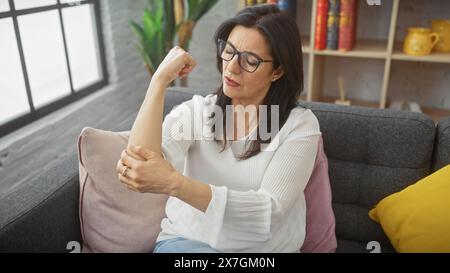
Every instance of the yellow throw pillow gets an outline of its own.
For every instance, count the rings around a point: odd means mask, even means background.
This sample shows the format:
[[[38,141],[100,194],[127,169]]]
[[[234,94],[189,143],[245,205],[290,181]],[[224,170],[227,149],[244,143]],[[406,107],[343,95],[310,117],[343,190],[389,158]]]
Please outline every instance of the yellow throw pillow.
[[[369,213],[370,218],[380,224],[394,247],[399,252],[450,252],[450,165],[447,166],[426,177],[401,191],[388,196],[379,202]]]

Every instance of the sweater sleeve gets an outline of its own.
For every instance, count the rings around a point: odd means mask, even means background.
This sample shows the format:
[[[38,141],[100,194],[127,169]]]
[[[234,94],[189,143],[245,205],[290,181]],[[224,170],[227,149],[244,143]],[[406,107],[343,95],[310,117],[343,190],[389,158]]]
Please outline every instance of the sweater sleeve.
[[[201,115],[205,104],[212,101],[211,96],[203,97],[195,94],[192,99],[184,102],[174,107],[164,119],[162,126],[162,149],[163,157],[173,165],[178,171],[183,172],[185,160],[185,157],[190,147],[195,141],[195,137],[198,137],[202,124],[202,117]]]
[[[299,120],[283,142],[277,148],[271,161],[266,169],[259,190],[237,191],[221,187],[210,186],[214,189],[211,202],[205,214],[206,219],[210,217],[223,224],[219,230],[210,236],[208,243],[213,247],[226,251],[243,251],[247,248],[257,247],[270,239],[286,219],[295,202],[304,195],[304,190],[313,170],[320,133],[319,125],[315,116],[308,110],[310,114],[304,114],[296,118]],[[296,227],[296,232],[301,232],[304,240],[306,224],[304,220],[299,222],[304,225]],[[299,215],[306,215],[306,204],[300,202],[300,208],[296,206]]]

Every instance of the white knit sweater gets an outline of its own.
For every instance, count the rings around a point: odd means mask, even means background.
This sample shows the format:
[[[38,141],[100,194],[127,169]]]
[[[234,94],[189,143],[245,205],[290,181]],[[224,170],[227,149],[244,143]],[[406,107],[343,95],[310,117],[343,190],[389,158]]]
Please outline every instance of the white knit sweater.
[[[314,165],[320,133],[318,120],[310,110],[299,107],[293,109],[277,136],[277,141],[272,141],[267,149],[246,160],[238,161],[234,155],[243,153],[243,141],[257,131],[255,129],[246,137],[230,145],[221,153],[221,147],[211,139],[194,140],[193,135],[191,139],[182,139],[179,128],[186,129],[186,121],[191,122],[192,130],[189,134],[198,134],[208,126],[203,110],[215,104],[217,95],[200,96],[196,94],[192,99],[173,109],[165,118],[163,124],[162,150],[164,157],[186,176],[199,180],[210,185],[212,192],[212,198],[205,213],[174,197],[168,199],[166,207],[166,215],[161,224],[162,230],[157,239],[159,241],[179,236],[207,243],[214,248],[224,252],[298,252],[303,243],[305,235],[306,205],[304,195],[304,189],[311,175]]]

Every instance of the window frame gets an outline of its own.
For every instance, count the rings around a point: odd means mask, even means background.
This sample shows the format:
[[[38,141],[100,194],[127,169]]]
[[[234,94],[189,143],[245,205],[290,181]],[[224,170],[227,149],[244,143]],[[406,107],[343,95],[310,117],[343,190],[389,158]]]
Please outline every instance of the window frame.
[[[31,123],[96,91],[109,84],[105,54],[105,50],[101,20],[100,5],[99,0],[84,0],[79,2],[67,3],[61,3],[61,0],[57,0],[56,4],[45,6],[16,10],[13,0],[8,0],[10,8],[10,10],[5,12],[0,12],[0,19],[11,18],[13,22],[14,31],[21,64],[23,77],[25,85],[30,112],[20,116],[0,125],[0,138]],[[59,15],[60,25],[63,41],[66,64],[70,86],[70,94],[37,109],[34,107],[29,79],[26,65],[21,37],[19,30],[18,20],[18,16],[29,14],[37,13],[50,10],[57,10]],[[93,4],[94,16],[97,38],[100,67],[102,74],[101,79],[75,92],[73,84],[72,72],[70,66],[62,9],[85,4]]]

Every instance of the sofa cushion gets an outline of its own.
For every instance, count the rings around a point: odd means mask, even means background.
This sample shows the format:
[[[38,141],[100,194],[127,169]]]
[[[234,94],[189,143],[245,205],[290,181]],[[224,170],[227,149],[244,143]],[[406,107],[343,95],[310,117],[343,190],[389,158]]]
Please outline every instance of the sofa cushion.
[[[131,191],[119,181],[115,168],[117,162],[120,158],[121,151],[127,147],[129,132],[121,132],[117,133],[90,128],[84,128],[80,135],[78,143],[79,148],[80,192],[80,214],[81,230],[83,238],[83,252],[152,252],[160,227],[160,223],[165,214],[164,210],[167,196],[149,193],[144,194]]]
[[[333,207],[336,219],[336,235],[338,239],[337,252],[353,252],[355,246],[366,246],[369,241],[378,241],[381,246],[381,252],[388,252],[393,251],[392,246],[381,228],[368,217],[368,211],[383,198],[406,187],[430,173],[431,157],[434,142],[435,126],[432,120],[423,114],[408,112],[344,106],[314,102],[301,102],[300,105],[311,109],[318,118],[323,136],[325,151],[328,157],[330,179],[333,197]],[[339,245],[340,241],[353,241],[359,243]],[[361,252],[370,252],[364,248]],[[351,244],[352,248],[345,247]]]
[[[450,213],[450,202],[447,201],[450,194],[450,164],[443,168],[401,191],[388,196],[379,202],[369,213],[371,219],[380,224],[395,248],[399,252],[450,252]]]
[[[323,140],[321,136],[319,140],[317,154],[313,171],[304,191],[307,208],[306,223],[306,234],[304,242],[300,250],[304,253],[326,253],[335,252],[337,245],[335,230],[335,219],[332,207],[332,197],[329,177],[328,172],[328,161],[323,148]]]
[[[47,170],[31,180],[25,182],[13,192],[0,200],[0,246],[0,252],[49,252],[53,253],[68,252],[68,244],[73,241],[77,243],[81,242],[80,227],[78,216],[78,198],[79,194],[77,160],[75,154],[69,158],[61,159],[56,166]]]

